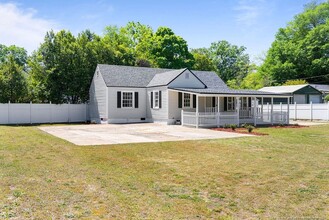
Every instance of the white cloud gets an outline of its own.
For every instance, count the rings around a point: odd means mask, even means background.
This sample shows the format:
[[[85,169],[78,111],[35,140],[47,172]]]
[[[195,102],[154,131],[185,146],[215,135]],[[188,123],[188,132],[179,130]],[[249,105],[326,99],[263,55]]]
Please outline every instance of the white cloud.
[[[36,16],[37,10],[29,8],[27,9],[23,9],[19,8],[16,4],[10,3],[0,3],[0,13],[1,17],[0,22],[0,44],[8,45],[14,45],[18,46],[23,47],[30,53],[34,50],[36,50],[42,42],[47,31],[52,30],[50,29],[56,30],[59,25],[50,20],[43,19]]]
[[[257,23],[257,21],[261,16],[265,10],[265,1],[263,0],[241,0],[237,3],[239,4],[233,9],[237,11],[236,19],[237,23],[246,26],[251,26]]]

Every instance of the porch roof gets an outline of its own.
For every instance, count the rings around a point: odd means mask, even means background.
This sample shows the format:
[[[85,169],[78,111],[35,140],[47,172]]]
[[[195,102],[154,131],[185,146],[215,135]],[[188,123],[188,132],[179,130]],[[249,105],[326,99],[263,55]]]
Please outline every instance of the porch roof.
[[[241,96],[252,96],[271,97],[283,97],[287,98],[292,96],[291,95],[281,94],[272,93],[268,92],[253,90],[238,90],[222,87],[220,88],[206,88],[202,89],[184,88],[169,88],[169,89],[178,91],[191,93],[205,95],[222,95]]]

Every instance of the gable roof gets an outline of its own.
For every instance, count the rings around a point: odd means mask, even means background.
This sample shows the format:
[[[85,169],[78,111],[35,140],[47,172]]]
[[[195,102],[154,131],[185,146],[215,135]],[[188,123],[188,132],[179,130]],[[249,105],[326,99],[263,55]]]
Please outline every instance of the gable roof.
[[[144,67],[122,66],[116,65],[112,65],[98,64],[97,68],[101,74],[107,87],[146,87],[153,78],[157,74],[169,71],[171,71],[170,69],[150,68]]]
[[[308,84],[305,84],[301,85],[296,85],[282,86],[278,86],[264,87],[258,90],[261,91],[275,93],[281,94],[292,93],[301,89],[307,86],[308,86]]]
[[[329,85],[319,84],[310,84],[311,86],[322,92],[327,93],[329,92]]]

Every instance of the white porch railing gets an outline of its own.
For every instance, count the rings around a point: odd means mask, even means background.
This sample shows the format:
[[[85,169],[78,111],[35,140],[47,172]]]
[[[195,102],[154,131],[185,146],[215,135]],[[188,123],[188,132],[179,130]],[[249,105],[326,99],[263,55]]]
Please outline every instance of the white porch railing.
[[[182,109],[181,122],[182,125],[200,127],[217,127],[224,126],[230,124],[234,124],[238,125],[246,123],[255,125],[260,124],[288,124],[288,113],[283,111],[273,111],[272,114],[267,112],[256,111],[256,117],[248,118],[241,118],[241,115],[236,112],[198,112],[200,113],[195,112],[183,111]]]

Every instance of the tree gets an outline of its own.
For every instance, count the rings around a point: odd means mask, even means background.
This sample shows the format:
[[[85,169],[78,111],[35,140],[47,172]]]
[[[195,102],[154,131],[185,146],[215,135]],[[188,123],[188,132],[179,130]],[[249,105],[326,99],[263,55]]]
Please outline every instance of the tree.
[[[307,5],[302,13],[295,16],[293,20],[284,28],[280,28],[272,45],[268,52],[264,63],[259,70],[263,73],[262,74],[270,76],[273,80],[272,84],[282,84],[288,80],[297,79],[306,79],[311,83],[329,83],[329,58],[328,54],[329,44],[328,38],[329,34],[329,1],[317,5],[314,1]]]
[[[193,69],[195,70],[208,71],[212,71],[216,68],[215,67],[206,48],[201,48],[199,49],[192,49],[191,52],[194,58],[195,64],[194,62]]]
[[[14,103],[23,101],[26,99],[27,95],[26,79],[24,75],[23,68],[23,67],[18,64],[13,54],[9,54],[6,59],[0,66],[0,84],[1,88],[0,93],[0,102],[6,102],[10,101]]]
[[[25,49],[14,45],[12,45],[8,47],[4,45],[0,44],[0,64],[6,61],[9,55],[12,55],[16,63],[20,66],[25,66],[27,61],[27,53]]]
[[[329,102],[329,95],[326,95],[324,99],[326,102]]]
[[[300,85],[307,84],[309,83],[305,80],[301,79],[296,79],[298,80],[290,80],[286,81],[283,85]]]
[[[215,66],[217,72],[222,79],[226,82],[229,80],[235,79],[236,81],[241,82],[243,78],[247,75],[248,71],[249,63],[249,55],[245,53],[246,48],[242,46],[240,47],[233,45],[226,41],[219,41],[211,44],[210,48],[208,49],[210,57]]]
[[[194,65],[194,60],[193,55],[189,52],[187,43],[182,37],[175,35],[173,31],[169,28],[165,27],[159,27],[155,34],[153,35],[152,39],[152,43],[150,51],[150,58],[153,62],[156,67],[173,69],[186,68],[190,68]]]

